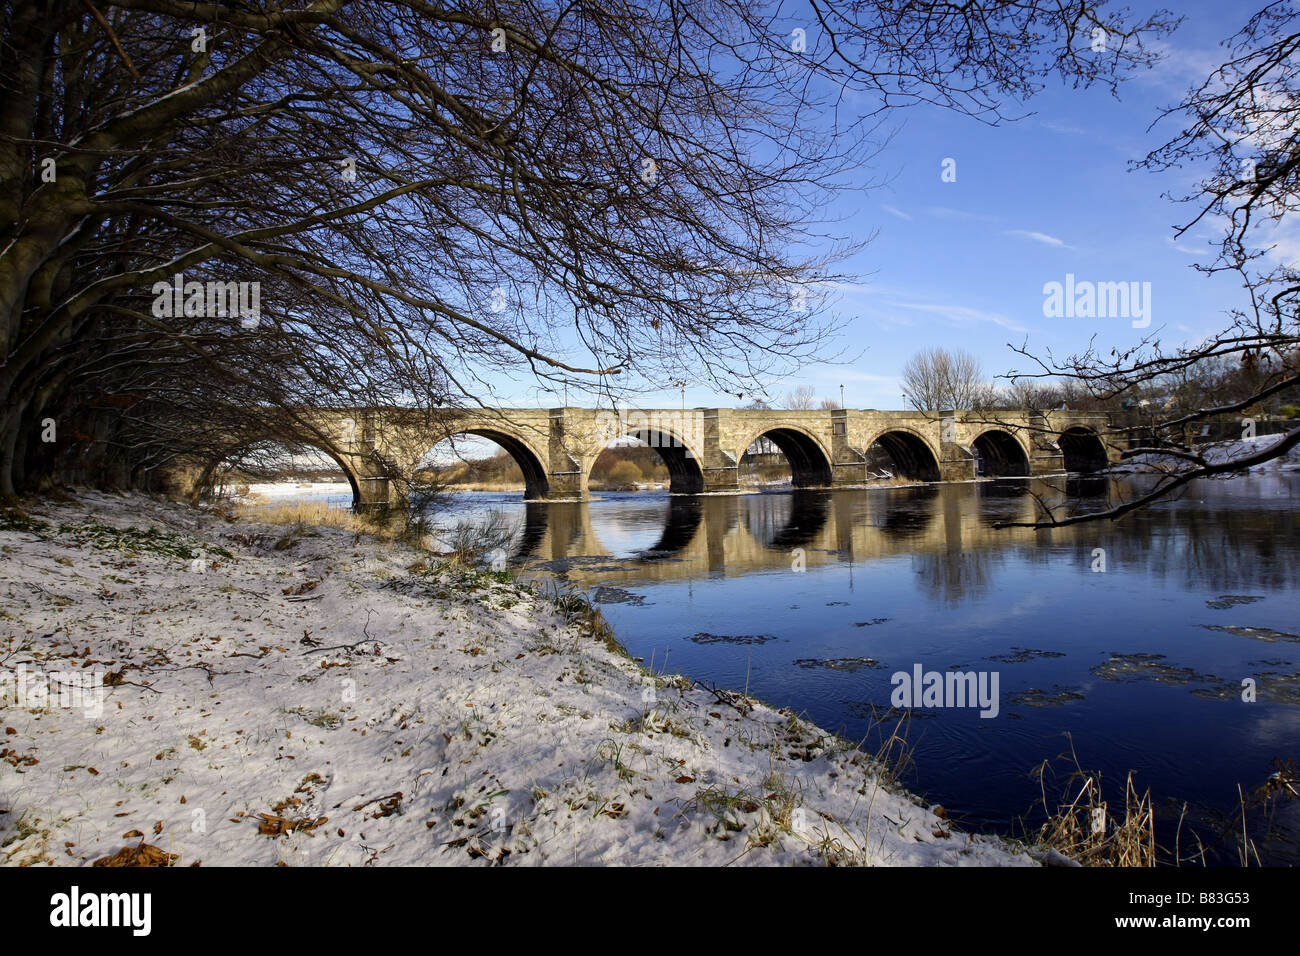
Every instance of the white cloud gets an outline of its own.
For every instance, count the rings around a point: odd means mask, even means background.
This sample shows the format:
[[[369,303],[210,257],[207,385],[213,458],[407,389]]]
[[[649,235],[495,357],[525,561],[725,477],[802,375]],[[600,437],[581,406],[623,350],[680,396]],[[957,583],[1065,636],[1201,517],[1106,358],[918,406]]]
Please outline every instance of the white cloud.
[[[1043,244],[1060,248],[1073,248],[1060,239],[1051,235],[1036,231],[1016,229],[1007,231],[1007,234],[1029,239]]]
[[[1050,121],[1045,121],[1040,123],[1041,126],[1052,131],[1065,134],[1080,135],[1088,135],[1088,131],[1080,127],[1067,124]]]
[[[1262,229],[1256,237],[1256,244],[1267,249],[1266,257],[1276,264],[1295,270],[1300,264],[1300,228],[1295,223],[1284,221],[1280,223],[1270,223]]]
[[[962,210],[941,206],[930,206],[925,210],[928,214],[936,218],[948,220],[967,220],[987,218]]]
[[[1136,82],[1182,93],[1190,86],[1202,84],[1227,59],[1222,49],[1177,47],[1166,40],[1151,40],[1146,43],[1147,48],[1159,54],[1160,60],[1149,70],[1135,71],[1132,79]]]
[[[866,294],[880,291],[870,284],[836,281],[824,281],[817,284],[817,288],[833,291],[844,292],[854,294]]]
[[[912,221],[913,217],[909,214],[889,204],[884,204],[881,208],[888,213],[894,216],[907,221]]]
[[[858,382],[888,385],[892,387],[897,385],[901,379],[897,376],[891,376],[874,374],[846,369],[833,368],[826,374],[833,375],[838,375],[843,382]]]
[[[1166,237],[1165,242],[1176,251],[1186,255],[1199,257],[1206,255],[1209,247],[1203,247],[1199,250],[1192,245],[1186,242],[1179,243],[1172,237]]]
[[[958,305],[942,304],[896,303],[898,307],[928,314],[938,315],[958,325],[966,325],[974,323],[988,323],[1014,331],[1024,332],[1031,331],[1003,314]]]

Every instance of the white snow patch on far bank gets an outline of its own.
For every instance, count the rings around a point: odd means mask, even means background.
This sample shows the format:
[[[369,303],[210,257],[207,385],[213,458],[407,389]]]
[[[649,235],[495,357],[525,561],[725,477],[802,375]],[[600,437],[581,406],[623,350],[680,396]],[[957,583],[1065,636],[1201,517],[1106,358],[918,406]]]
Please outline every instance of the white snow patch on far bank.
[[[1282,439],[1283,435],[1265,435],[1246,439],[1240,439],[1197,446],[1197,450],[1209,464],[1220,464],[1264,451]],[[1161,471],[1175,473],[1194,467],[1191,463],[1173,456],[1154,454],[1142,454],[1108,468],[1110,474],[1124,474]],[[1287,452],[1275,458],[1242,470],[1253,475],[1300,471],[1300,448],[1292,448]]]
[[[352,486],[346,480],[337,482],[271,482],[250,484],[248,497],[283,498],[353,495]]]

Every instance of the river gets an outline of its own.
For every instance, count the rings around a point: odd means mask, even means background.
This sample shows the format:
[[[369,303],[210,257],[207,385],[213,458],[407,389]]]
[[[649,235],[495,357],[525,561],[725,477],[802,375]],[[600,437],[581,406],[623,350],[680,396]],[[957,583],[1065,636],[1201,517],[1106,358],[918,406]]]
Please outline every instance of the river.
[[[1282,759],[1300,760],[1300,525],[1295,506],[1300,474],[1276,474],[1200,482],[1180,497],[1112,522],[1042,530],[992,527],[999,520],[1033,520],[1043,504],[1092,511],[1140,491],[1134,479],[1014,480],[890,489],[684,497],[651,492],[600,494],[587,503],[525,504],[518,494],[463,493],[444,521],[497,512],[517,526],[511,562],[523,576],[549,576],[592,593],[628,651],[648,664],[791,708],[873,751],[902,722],[912,757],[902,781],[970,828],[1020,835],[1041,820],[1042,791],[1032,771],[1049,759],[1048,793],[1059,795],[1075,765],[1100,773],[1112,806],[1121,805],[1126,774],[1155,797],[1160,842],[1190,856],[1199,836],[1209,863],[1238,863],[1236,834],[1241,796],[1264,784]],[[895,673],[913,673],[918,664],[925,671],[997,672],[998,715],[982,718],[976,708],[891,707]],[[1246,815],[1247,829],[1263,863],[1300,863],[1300,800]],[[1244,679],[1254,680],[1255,701],[1242,700]]]

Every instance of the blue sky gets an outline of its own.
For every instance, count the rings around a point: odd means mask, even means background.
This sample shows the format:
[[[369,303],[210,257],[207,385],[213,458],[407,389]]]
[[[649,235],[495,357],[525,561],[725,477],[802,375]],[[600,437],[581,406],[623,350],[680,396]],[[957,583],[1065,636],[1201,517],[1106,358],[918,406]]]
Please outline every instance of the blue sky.
[[[813,385],[819,396],[836,397],[842,383],[849,407],[901,408],[900,368],[914,351],[932,345],[965,348],[979,357],[990,376],[1028,365],[1006,347],[1011,343],[1062,356],[1085,348],[1091,336],[1104,351],[1133,344],[1154,331],[1165,345],[1194,342],[1220,325],[1225,310],[1242,302],[1242,291],[1230,276],[1207,278],[1190,268],[1217,237],[1213,224],[1204,223],[1175,243],[1172,234],[1190,210],[1161,197],[1163,192],[1187,192],[1196,170],[1157,174],[1129,170],[1129,165],[1178,131],[1175,119],[1151,123],[1224,58],[1220,42],[1241,28],[1252,7],[1212,2],[1177,4],[1184,24],[1159,45],[1165,57],[1155,68],[1131,75],[1116,98],[1103,89],[1071,90],[1054,81],[1020,112],[1031,116],[995,127],[939,109],[915,108],[895,114],[895,136],[862,178],[887,184],[844,197],[834,231],[861,238],[877,231],[877,238],[845,265],[862,280],[835,290],[835,310],[845,326],[835,344],[852,363],[810,366],[768,388],[776,400],[798,385]],[[1150,282],[1151,328],[1135,329],[1128,318],[1048,318],[1043,315],[1044,282],[1064,282],[1067,272],[1089,282]],[[688,407],[736,404],[717,391],[694,383],[684,395]],[[530,387],[503,389],[500,398],[521,405],[559,404]],[[640,399],[638,404],[676,406],[681,396],[673,389]],[[956,160],[956,182],[941,179],[945,158]],[[1138,17],[1150,7],[1134,3]]]

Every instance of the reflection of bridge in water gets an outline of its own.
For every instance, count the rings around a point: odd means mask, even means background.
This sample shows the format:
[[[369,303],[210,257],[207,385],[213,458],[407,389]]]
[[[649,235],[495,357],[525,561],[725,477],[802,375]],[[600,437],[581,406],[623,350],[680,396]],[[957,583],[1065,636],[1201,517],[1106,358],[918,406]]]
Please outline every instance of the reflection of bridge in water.
[[[582,586],[626,584],[683,578],[735,576],[762,570],[791,569],[798,560],[806,569],[841,562],[867,563],[895,557],[960,556],[966,559],[1013,545],[1034,546],[1047,534],[1055,544],[1074,540],[1076,525],[1047,532],[1024,528],[992,528],[995,521],[1040,519],[1043,509],[1031,491],[1029,479],[860,491],[806,491],[738,496],[677,496],[655,499],[664,505],[664,526],[656,542],[642,550],[617,555],[609,550],[593,525],[591,506],[578,502],[529,503],[515,558],[535,570],[546,570]],[[1107,494],[1108,479],[1034,480],[1034,491],[1054,505]]]
[[[858,565],[865,574],[873,562],[908,559],[930,597],[949,603],[990,589],[1002,563],[1011,555],[1036,563],[1060,560],[1085,573],[1094,566],[1097,548],[1103,548],[1110,573],[1140,572],[1146,581],[1170,579],[1227,593],[1263,588],[1284,591],[1300,588],[1300,563],[1279,559],[1278,538],[1300,536],[1300,512],[1291,505],[1300,489],[1300,477],[1254,478],[1247,508],[1233,482],[1200,483],[1183,498],[1134,513],[1120,523],[1104,522],[1052,528],[994,528],[997,522],[1040,518],[1042,504],[1064,511],[1094,510],[1137,495],[1147,486],[1142,480],[1087,477],[997,481],[868,490],[801,491],[737,496],[673,496],[629,495],[592,503],[564,502],[530,503],[514,558],[528,572],[545,572],[582,587],[632,587],[682,579],[701,580],[792,570],[798,548],[807,570]],[[639,549],[626,546],[630,526],[642,536]]]

